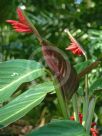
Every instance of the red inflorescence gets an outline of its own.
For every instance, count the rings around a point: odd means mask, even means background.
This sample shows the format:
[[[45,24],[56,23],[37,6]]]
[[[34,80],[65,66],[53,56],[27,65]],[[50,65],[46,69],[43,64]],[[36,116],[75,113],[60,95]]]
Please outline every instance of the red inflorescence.
[[[66,50],[70,50],[72,53],[80,56],[80,55],[84,55],[85,53],[85,52],[79,44],[71,34],[69,31],[65,31],[67,32],[70,39],[71,43],[66,49]]]
[[[96,126],[96,123],[94,122],[92,122],[90,130],[91,135],[94,136],[99,136],[98,130],[92,127]],[[79,119],[81,125],[82,123],[83,116],[80,112],[79,114]],[[75,120],[74,116],[72,116],[71,115],[70,120]]]
[[[91,128],[90,131],[92,135],[93,136],[98,136],[99,134],[97,129],[93,128]]]
[[[29,33],[33,32],[33,31],[27,20],[23,14],[22,10],[19,8],[17,8],[17,12],[19,19],[18,21],[12,20],[7,20],[6,22],[10,23],[17,33],[18,32],[24,32]]]

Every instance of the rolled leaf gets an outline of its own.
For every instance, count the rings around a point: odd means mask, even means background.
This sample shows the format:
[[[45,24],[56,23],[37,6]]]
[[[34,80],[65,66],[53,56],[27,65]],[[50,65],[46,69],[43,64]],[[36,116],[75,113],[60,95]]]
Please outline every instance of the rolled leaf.
[[[77,74],[75,70],[70,63],[67,56],[57,48],[53,46],[48,42],[47,41],[43,41],[42,44],[42,50],[44,57],[46,61],[46,62],[53,73],[54,73],[58,80],[60,84],[62,91],[63,95],[68,99],[70,99],[76,90],[77,86],[78,88],[78,83]]]

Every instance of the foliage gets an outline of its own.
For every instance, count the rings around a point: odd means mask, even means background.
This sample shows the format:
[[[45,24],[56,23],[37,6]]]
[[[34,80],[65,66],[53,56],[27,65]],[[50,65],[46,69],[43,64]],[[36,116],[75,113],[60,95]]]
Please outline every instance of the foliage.
[[[0,79],[1,82],[0,87],[0,102],[2,102],[8,100],[9,98],[17,89],[22,83],[29,82],[39,77],[44,75],[44,71],[40,64],[34,61],[25,60],[21,60],[22,59],[18,60],[13,60],[0,63],[0,70],[1,74]]]
[[[48,111],[47,120],[45,116],[46,123],[54,117],[60,117],[61,113],[60,109],[56,100],[55,94],[49,95],[46,98],[47,93],[52,92],[54,87],[51,80],[46,76],[45,67],[38,63],[39,62],[45,64],[42,54],[41,50],[39,49],[40,45],[35,36],[26,34],[18,34],[11,30],[11,28],[4,20],[11,19],[17,19],[15,10],[17,6],[26,7],[26,13],[33,23],[37,28],[44,39],[51,41],[54,45],[62,50],[67,54],[70,61],[74,66],[78,74],[79,73],[86,68],[93,62],[94,62],[100,58],[102,58],[102,27],[101,12],[102,4],[101,0],[74,0],[76,1],[68,0],[46,0],[48,1],[40,0],[34,1],[22,0],[18,1],[12,0],[9,1],[5,0],[0,2],[0,33],[1,31],[0,40],[0,61],[1,59],[0,67],[0,102],[4,102],[1,104],[0,113],[4,116],[0,116],[0,120],[1,128],[15,121],[23,116],[34,107],[39,104],[40,106],[25,116],[29,119],[31,113],[31,121],[33,115],[35,115],[33,123],[39,122],[39,118],[42,110],[46,106]],[[90,96],[90,100],[91,102],[91,97],[96,96],[97,100],[95,110],[95,120],[97,120],[97,115],[99,119],[97,123],[101,134],[102,118],[101,106],[102,100],[101,96],[102,88],[101,84],[102,80],[101,76],[102,74],[102,67],[101,63],[97,68],[93,69],[88,75],[89,80],[88,81]],[[68,28],[74,37],[79,41],[81,46],[86,50],[88,57],[89,61],[83,62],[85,57],[78,57],[73,55],[69,52],[64,50],[68,45],[69,41],[67,35],[64,34],[64,29]],[[84,92],[83,92],[85,84],[83,78],[80,81],[79,87],[77,91],[78,97],[78,108],[81,104],[80,112],[82,112],[82,108]],[[68,107],[71,115],[72,113],[72,102],[70,102]],[[25,108],[26,104],[28,104],[30,108],[22,109],[22,104]],[[5,111],[9,108],[8,116]],[[44,79],[50,82],[43,81],[42,77],[43,75]],[[21,75],[16,76],[15,71]],[[39,95],[41,95],[41,99],[38,100]],[[36,92],[41,92],[38,96]],[[17,106],[18,108],[12,109]],[[13,60],[17,58],[19,60]],[[34,83],[34,86],[30,86]],[[26,97],[29,93],[29,97]],[[15,114],[15,116],[9,116]],[[33,133],[39,133],[37,131]],[[16,100],[18,102],[15,104]],[[63,123],[59,125],[64,125]],[[43,129],[41,127],[41,132]],[[41,106],[41,110],[39,107]],[[30,60],[23,60],[28,59]],[[43,101],[44,98],[46,99]],[[19,103],[21,106],[20,108]],[[44,103],[40,104],[42,102]]]
[[[21,60],[13,60],[0,63],[0,70],[1,74],[0,79],[0,97],[1,99],[0,103],[2,103],[5,101],[6,101],[11,98],[11,96],[17,89],[21,84],[25,82],[29,82],[42,76],[44,76],[45,73],[44,70],[40,64],[35,61],[25,60]],[[41,103],[42,101],[45,97],[48,92],[54,91],[54,87],[52,82],[50,80],[49,82],[45,82],[40,84],[31,86],[27,91],[18,96],[13,100],[12,100],[7,104],[1,108],[0,109],[0,126],[3,127],[4,127],[22,117],[34,107]]]
[[[27,113],[33,108],[40,104],[43,100],[45,98],[46,94],[54,90],[54,87],[52,82],[50,80],[49,82],[45,82],[34,86],[34,85],[25,92],[20,95],[6,105],[4,107],[0,108],[0,127],[4,127],[8,125],[22,117]]]
[[[34,136],[32,135],[41,136],[48,136],[46,135],[55,136],[60,136],[58,135],[63,136],[71,136],[69,135],[76,136],[89,136],[85,131],[84,129],[79,123],[71,121],[61,120],[53,120],[52,122],[41,128],[39,128],[39,129],[32,132],[30,132],[32,133],[27,135],[30,136]]]

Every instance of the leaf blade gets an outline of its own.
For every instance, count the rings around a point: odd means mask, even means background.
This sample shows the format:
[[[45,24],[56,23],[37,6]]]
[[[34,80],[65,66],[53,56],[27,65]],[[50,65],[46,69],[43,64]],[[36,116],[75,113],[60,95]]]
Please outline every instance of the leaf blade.
[[[54,136],[90,136],[87,134],[86,133],[83,127],[78,123],[74,121],[66,120],[55,120],[48,124],[43,127],[40,128],[34,131],[33,131],[29,134],[26,136],[35,136],[33,135],[40,136],[49,136],[47,135]]]
[[[50,81],[42,83],[38,85],[37,85],[33,88],[28,89],[27,91],[23,93],[19,96],[17,97],[6,105],[4,107],[0,108],[0,126],[6,126],[13,122],[22,117],[27,113],[33,108],[42,102],[42,101],[45,97],[47,93],[52,92],[54,89],[53,83]]]
[[[21,84],[25,82],[29,82],[43,75],[44,74],[44,70],[40,64],[34,61],[26,60],[21,60],[17,59],[19,60],[13,60],[0,63],[0,102],[4,102],[4,101],[9,99],[9,98],[16,90]]]

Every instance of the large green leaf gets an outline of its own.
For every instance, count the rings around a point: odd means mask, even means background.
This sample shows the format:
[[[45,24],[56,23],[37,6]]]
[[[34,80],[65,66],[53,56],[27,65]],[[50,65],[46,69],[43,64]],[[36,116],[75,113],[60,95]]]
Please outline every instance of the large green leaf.
[[[92,94],[100,90],[102,90],[102,78],[100,78],[96,80],[90,87],[90,94]],[[101,93],[97,93],[100,95],[101,95]]]
[[[6,126],[22,117],[33,108],[42,102],[42,101],[45,97],[47,93],[53,91],[54,89],[53,83],[50,81],[34,86],[25,92],[21,94],[21,95],[17,97],[9,103],[3,107],[1,108],[0,109],[0,127],[2,127]]]
[[[0,63],[0,102],[2,102],[8,99],[14,92],[22,83],[31,81],[43,75],[44,74],[44,70],[40,64],[35,61],[27,60],[21,60],[17,59],[19,60],[14,60],[3,62]]]
[[[53,121],[47,125],[36,130],[27,135],[28,136],[89,136],[88,133],[87,135],[83,127],[78,123],[74,121],[66,120],[56,120],[54,121]]]

